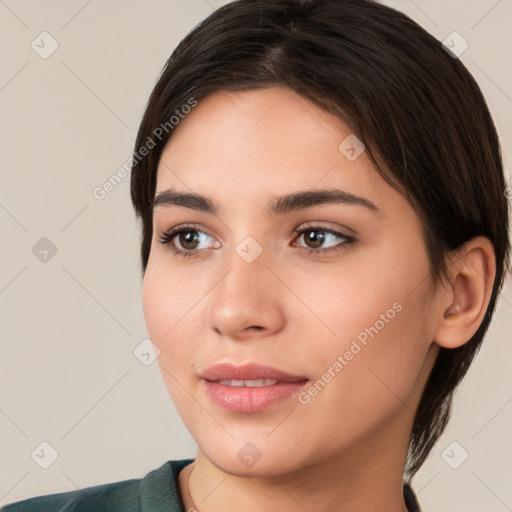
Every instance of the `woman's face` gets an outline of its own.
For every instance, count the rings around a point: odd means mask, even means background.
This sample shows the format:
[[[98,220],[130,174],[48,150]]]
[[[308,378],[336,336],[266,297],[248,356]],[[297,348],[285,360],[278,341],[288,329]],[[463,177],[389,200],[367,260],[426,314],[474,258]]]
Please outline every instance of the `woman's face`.
[[[252,475],[283,474],[321,462],[340,454],[376,455],[406,447],[415,408],[438,349],[432,342],[439,300],[429,289],[431,279],[419,218],[409,203],[377,174],[367,154],[346,124],[285,87],[273,87],[255,91],[215,94],[203,100],[178,124],[162,155],[158,168],[156,197],[167,192],[154,208],[152,246],[143,285],[143,307],[150,337],[160,351],[158,362],[171,398],[202,453],[219,468],[231,473]],[[167,232],[176,227],[183,232],[167,236],[167,244],[160,243]],[[264,365],[285,374],[254,367],[250,364]],[[210,367],[222,363],[233,365],[215,370]]]

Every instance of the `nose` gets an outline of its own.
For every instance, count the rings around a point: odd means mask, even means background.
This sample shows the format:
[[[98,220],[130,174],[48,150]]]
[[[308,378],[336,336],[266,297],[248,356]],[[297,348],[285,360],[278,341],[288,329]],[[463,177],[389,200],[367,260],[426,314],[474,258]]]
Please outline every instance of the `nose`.
[[[283,328],[285,321],[284,309],[281,300],[283,296],[283,290],[279,290],[281,284],[267,266],[269,260],[262,255],[249,264],[234,250],[227,264],[224,276],[210,293],[209,310],[209,320],[210,326],[219,335],[236,340],[265,337],[275,334]]]

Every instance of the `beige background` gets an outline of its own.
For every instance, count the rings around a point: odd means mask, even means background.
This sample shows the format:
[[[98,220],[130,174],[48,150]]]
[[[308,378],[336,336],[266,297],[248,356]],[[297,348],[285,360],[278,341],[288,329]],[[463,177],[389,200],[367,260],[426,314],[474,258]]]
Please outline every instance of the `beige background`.
[[[0,365],[0,504],[28,497],[141,476],[168,460],[195,456],[195,445],[172,406],[155,363],[146,367],[132,352],[147,337],[141,304],[141,281],[139,267],[139,233],[129,198],[129,176],[102,200],[94,199],[93,189],[103,184],[130,156],[145,103],[162,66],[179,40],[197,23],[223,2],[199,0],[167,1],[34,1],[0,0],[1,75],[0,84],[2,179],[0,194],[1,261],[0,270],[0,319],[2,330]],[[512,295],[508,285],[486,342],[457,396],[452,422],[414,483],[425,512],[446,512],[455,510],[497,512],[512,510],[512,446],[512,394],[511,361]],[[508,175],[512,156],[512,0],[460,0],[454,1],[399,0],[387,3],[407,13],[441,41],[456,30],[470,45],[461,57],[483,89],[501,135]],[[31,48],[32,40],[40,53],[52,49],[50,36],[38,36],[45,30],[59,43],[56,52],[44,59]],[[51,462],[51,450],[40,443],[46,441],[58,452],[58,458],[45,470],[39,465]],[[47,248],[46,236],[57,249],[56,255],[33,252]],[[463,456],[467,450],[469,458],[456,469]]]

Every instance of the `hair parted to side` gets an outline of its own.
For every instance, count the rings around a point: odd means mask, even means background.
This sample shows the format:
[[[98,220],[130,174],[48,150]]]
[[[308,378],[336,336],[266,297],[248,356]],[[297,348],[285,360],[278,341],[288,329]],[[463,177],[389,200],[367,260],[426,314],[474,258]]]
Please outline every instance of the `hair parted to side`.
[[[495,309],[496,301],[509,268],[508,204],[499,143],[495,127],[478,85],[459,59],[452,57],[437,40],[404,14],[370,0],[238,0],[218,9],[186,35],[171,55],[149,99],[136,140],[136,151],[184,105],[219,91],[244,91],[279,84],[287,86],[342,119],[363,142],[379,173],[408,199],[421,219],[431,268],[431,283],[437,283],[447,276],[446,257],[473,237],[481,235],[491,239],[496,255],[496,275],[491,298],[484,320],[471,340],[457,349],[441,348],[418,407],[411,434],[405,475],[409,482],[425,460],[444,430],[450,415],[454,390],[465,375],[480,346]],[[148,262],[152,236],[152,203],[155,193],[158,162],[163,149],[173,132],[169,129],[154,148],[138,163],[133,163],[131,179],[131,200],[142,223],[141,257],[143,275]]]

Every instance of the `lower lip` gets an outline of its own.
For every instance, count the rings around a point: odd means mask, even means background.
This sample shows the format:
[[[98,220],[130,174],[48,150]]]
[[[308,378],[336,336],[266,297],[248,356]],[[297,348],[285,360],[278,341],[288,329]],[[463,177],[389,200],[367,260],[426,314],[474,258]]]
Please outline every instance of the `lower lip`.
[[[280,402],[292,396],[297,393],[303,388],[307,381],[291,382],[279,382],[274,385],[257,387],[235,387],[204,380],[206,391],[214,403],[227,410],[234,412],[250,413],[264,410],[276,403]]]

